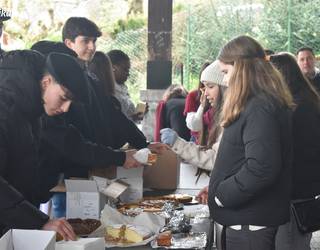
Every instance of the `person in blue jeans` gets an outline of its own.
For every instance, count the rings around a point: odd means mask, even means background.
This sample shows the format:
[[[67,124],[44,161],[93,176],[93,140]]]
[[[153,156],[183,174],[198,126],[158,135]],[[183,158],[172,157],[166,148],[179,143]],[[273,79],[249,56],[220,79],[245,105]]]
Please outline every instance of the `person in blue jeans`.
[[[66,193],[55,193],[52,197],[52,204],[51,217],[54,218],[59,218],[66,217]]]

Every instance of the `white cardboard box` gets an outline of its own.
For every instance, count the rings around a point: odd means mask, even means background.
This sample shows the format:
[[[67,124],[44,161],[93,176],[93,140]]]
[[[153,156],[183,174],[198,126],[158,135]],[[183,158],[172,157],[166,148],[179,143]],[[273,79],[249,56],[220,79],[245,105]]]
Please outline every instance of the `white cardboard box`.
[[[4,235],[0,239],[0,249],[3,250],[55,250],[55,239],[56,241],[55,235],[56,233],[52,231],[35,230],[31,230],[11,229]]]
[[[180,173],[179,184],[178,188],[185,189],[201,189],[209,184],[210,178],[208,175],[204,174],[201,175],[198,181],[199,182],[196,182],[197,176],[195,176],[195,175],[197,171],[197,167],[190,164],[185,163],[181,163],[180,166]]]
[[[61,241],[56,243],[56,250],[105,250],[105,242],[104,238],[81,238],[76,241]]]
[[[67,191],[66,198],[66,218],[78,218],[85,219],[89,218],[98,220],[100,217],[100,213],[104,206],[106,201],[104,196],[99,193],[96,181],[90,180],[65,180],[66,190]]]
[[[136,168],[126,169],[122,167],[118,167],[117,170],[117,179],[122,181],[128,184],[129,188],[125,190],[121,196],[120,195],[120,200],[125,203],[130,203],[142,199],[143,195],[143,175],[144,167],[140,167]]]

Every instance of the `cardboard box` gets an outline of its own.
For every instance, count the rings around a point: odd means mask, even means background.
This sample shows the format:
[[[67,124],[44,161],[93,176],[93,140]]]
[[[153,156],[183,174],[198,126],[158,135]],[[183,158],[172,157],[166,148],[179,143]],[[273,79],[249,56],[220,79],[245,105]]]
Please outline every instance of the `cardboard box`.
[[[61,192],[64,193],[66,192],[66,188],[65,183],[63,178],[57,185],[50,190],[50,192],[59,192],[57,193]],[[87,180],[86,178],[74,177],[69,177],[69,179],[76,180]]]
[[[76,241],[65,241],[57,242],[56,245],[56,250],[105,250],[105,242],[104,238],[80,238]]]
[[[181,163],[180,166],[180,179],[178,188],[183,189],[199,189],[199,190],[203,188],[209,184],[210,178],[207,174],[203,173],[198,180],[197,182],[197,177],[196,175],[197,171],[197,167],[190,164],[185,163]]]
[[[106,202],[105,196],[99,193],[98,187],[96,182],[91,180],[66,180],[65,181],[67,193],[66,196],[66,218],[75,218],[88,219],[86,218],[99,219],[100,217],[100,213],[104,206]]]
[[[129,185],[126,183],[120,180],[116,180],[112,182],[109,185],[101,191],[104,195],[113,199],[118,199],[120,195],[128,189]]]
[[[106,168],[93,168],[93,169],[89,171],[89,178],[93,176],[103,177],[104,178],[111,179],[115,179],[117,174],[117,167],[115,166],[106,166]]]
[[[180,165],[180,161],[175,153],[171,150],[167,150],[162,154],[158,156],[157,162],[153,165],[149,167],[144,167],[143,182],[145,188],[164,189],[170,190],[178,188]]]
[[[3,250],[55,250],[55,243],[56,239],[55,237],[56,233],[52,231],[34,230],[29,230],[11,229],[6,234],[1,237],[0,242],[0,249]]]
[[[144,168],[142,167],[134,168],[130,169],[126,169],[122,167],[118,167],[117,170],[117,179],[122,181],[128,184],[129,186],[127,190],[121,194],[120,199],[123,203],[130,203],[142,199],[143,195],[143,174]]]

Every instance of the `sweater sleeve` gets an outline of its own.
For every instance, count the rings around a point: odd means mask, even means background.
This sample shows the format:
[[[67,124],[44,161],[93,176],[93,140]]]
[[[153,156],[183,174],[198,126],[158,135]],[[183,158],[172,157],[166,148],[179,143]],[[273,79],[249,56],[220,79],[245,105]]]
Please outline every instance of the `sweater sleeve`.
[[[235,174],[222,181],[217,188],[216,197],[220,200],[224,207],[234,208],[248,202],[258,196],[274,183],[280,174],[281,173],[282,165],[280,134],[280,127],[273,113],[264,109],[261,107],[256,107],[248,116],[245,123],[242,136],[245,149],[245,156],[246,160],[240,170]]]
[[[0,176],[0,195],[1,199],[0,206],[0,224],[8,228],[31,229],[39,229],[48,221],[49,217],[45,214],[40,211],[24,198],[22,194],[18,191],[9,183],[5,180],[4,176]],[[8,136],[8,124],[6,120],[8,112],[10,112],[10,110],[3,101],[3,97],[0,101],[1,112],[0,123],[0,173],[2,174],[8,171],[9,158],[8,147],[7,142],[11,139]],[[25,171],[29,171],[26,168]]]
[[[201,131],[203,122],[203,114],[204,108],[200,105],[197,111],[198,112],[191,112],[187,113],[186,122],[187,127],[192,131],[197,132]]]
[[[196,112],[197,108],[198,108],[199,104],[196,99],[198,94],[197,90],[193,90],[195,91],[192,91],[187,95],[185,105],[184,111],[183,113],[185,117],[189,112]]]
[[[127,142],[132,146],[137,149],[139,149],[147,147],[148,145],[146,138],[143,133],[142,133],[134,122],[126,117],[121,111],[114,109],[114,118],[113,120],[114,130],[113,130],[116,134],[119,140],[126,142]]]
[[[200,146],[195,144],[196,143],[188,142],[186,141],[181,138],[178,138],[174,144],[172,148],[173,151],[180,156],[183,160],[202,169],[209,170],[211,171],[213,169],[216,157],[220,142],[221,136],[219,136],[219,138],[217,142],[212,146],[212,149],[203,150]]]
[[[115,96],[117,98],[121,105],[121,110],[130,120],[135,111],[135,106],[131,99],[129,94],[126,87],[125,89],[123,85],[122,90],[123,91],[117,91],[116,89]]]

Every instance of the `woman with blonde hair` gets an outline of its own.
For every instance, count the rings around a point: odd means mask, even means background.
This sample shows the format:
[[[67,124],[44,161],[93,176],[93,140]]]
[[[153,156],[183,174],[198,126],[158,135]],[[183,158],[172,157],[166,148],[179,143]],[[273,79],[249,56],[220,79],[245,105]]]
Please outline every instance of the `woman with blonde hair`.
[[[221,50],[218,57],[220,68],[225,74],[225,78],[228,84],[221,116],[221,124],[224,130],[214,167],[210,179],[208,201],[211,217],[217,222],[226,227],[226,250],[268,250],[275,249],[275,236],[278,226],[285,223],[289,220],[290,187],[292,156],[291,129],[291,118],[293,103],[291,94],[283,80],[281,75],[265,58],[264,50],[258,42],[249,36],[239,36],[228,42]]]

